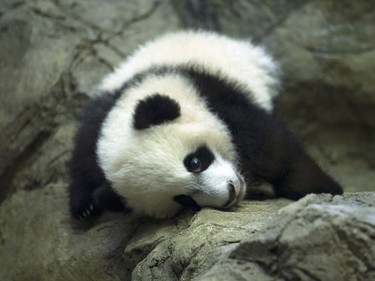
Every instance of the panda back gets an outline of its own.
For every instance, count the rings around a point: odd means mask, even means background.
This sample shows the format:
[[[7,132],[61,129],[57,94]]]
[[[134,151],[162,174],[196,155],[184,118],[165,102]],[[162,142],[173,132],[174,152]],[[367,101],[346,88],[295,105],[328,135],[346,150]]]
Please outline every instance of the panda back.
[[[220,78],[240,84],[250,96],[250,99],[265,109],[272,110],[272,100],[277,93],[278,82],[278,68],[276,64],[268,54],[261,48],[254,45],[248,41],[232,39],[215,33],[199,31],[182,31],[165,35],[140,47],[134,54],[127,59],[112,73],[107,76],[99,86],[99,92],[112,92],[119,88],[136,74],[151,68],[156,67],[192,66],[211,74],[220,76]]]

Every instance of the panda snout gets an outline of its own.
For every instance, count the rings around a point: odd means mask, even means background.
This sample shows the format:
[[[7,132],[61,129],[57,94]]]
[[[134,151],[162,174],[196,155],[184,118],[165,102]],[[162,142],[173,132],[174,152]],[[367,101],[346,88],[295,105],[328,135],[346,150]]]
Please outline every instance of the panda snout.
[[[226,208],[230,207],[233,203],[234,201],[235,203],[236,196],[236,192],[234,184],[231,182],[230,181],[228,185],[229,197],[227,201],[224,205],[223,207]]]
[[[243,177],[239,177],[239,180],[235,182],[231,181],[229,181],[227,186],[229,194],[228,199],[224,205],[223,204],[223,208],[228,208],[234,205],[243,199],[246,190],[246,186],[242,178]]]

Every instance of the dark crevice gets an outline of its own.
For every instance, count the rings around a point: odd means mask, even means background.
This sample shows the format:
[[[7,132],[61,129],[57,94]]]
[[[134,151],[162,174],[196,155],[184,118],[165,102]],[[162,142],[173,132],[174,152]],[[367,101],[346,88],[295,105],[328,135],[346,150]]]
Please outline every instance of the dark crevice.
[[[33,7],[32,10],[35,14],[44,18],[46,18],[55,21],[62,21],[66,20],[66,17],[57,15],[53,15],[46,13],[38,8],[37,7]]]
[[[83,26],[88,27],[93,30],[98,32],[102,32],[104,30],[102,30],[98,27],[82,18],[81,16],[70,9],[61,4],[59,0],[54,0],[52,1],[58,10],[67,15],[67,18],[73,19],[77,21],[83,25]]]
[[[99,55],[97,51],[93,48],[90,49],[91,53],[97,61],[106,67],[111,71],[115,70],[114,69],[114,68],[111,63],[106,60],[100,56]]]
[[[59,81],[53,86],[46,96],[42,97],[37,104],[30,105],[18,114],[16,120],[20,125],[16,126],[8,125],[2,137],[5,138],[21,138],[25,136],[29,138],[25,144],[22,143],[22,147],[18,146],[14,147],[6,165],[0,175],[0,203],[21,187],[13,185],[20,172],[27,170],[28,165],[32,165],[34,160],[38,161],[41,148],[53,135],[61,124],[60,116],[66,116],[66,119],[74,119],[75,114],[82,106],[83,100],[72,96],[71,90],[75,87],[74,82],[71,82],[71,75],[64,73],[61,77]],[[50,170],[43,171],[43,169],[50,169],[51,165],[66,155],[70,151],[64,150],[53,158],[50,162],[37,169],[44,173],[46,179],[41,182],[37,175],[27,179],[27,184],[21,189],[26,190],[31,190],[42,187],[42,184],[51,182],[59,176]],[[8,150],[12,148],[8,145]]]
[[[1,187],[0,192],[0,205],[9,194],[12,184],[14,178],[17,173],[27,162],[35,153],[38,149],[39,150],[42,146],[52,134],[50,131],[40,131],[37,135],[25,148],[8,166],[0,176],[0,183]]]
[[[73,18],[86,27],[92,30],[95,35],[94,39],[83,38],[79,47],[84,50],[86,50],[100,63],[112,71],[114,67],[111,63],[104,58],[99,55],[95,48],[95,45],[102,44],[111,50],[117,55],[122,58],[126,57],[126,54],[123,52],[116,46],[110,43],[110,40],[117,36],[121,36],[124,31],[129,29],[130,26],[136,23],[146,19],[152,15],[156,11],[160,4],[160,1],[155,1],[150,8],[145,12],[132,18],[124,23],[118,31],[114,32],[106,31],[95,25],[85,20],[76,14],[76,13],[60,4],[59,1],[54,1],[56,7],[67,15],[66,17],[54,17],[43,13],[37,10],[39,15],[55,20],[62,28],[69,29],[73,28],[69,26],[62,22],[68,20],[69,18]],[[77,63],[78,59],[77,54],[73,61]]]
[[[18,139],[21,133],[30,123],[30,116],[32,116],[35,114],[30,114],[30,107],[25,107],[24,111],[23,109],[19,114],[17,114],[14,119],[16,121],[11,123],[6,127],[5,127],[3,132],[12,130],[13,131],[16,126],[15,127],[14,123],[18,123],[17,126],[17,131],[13,132],[12,134],[14,137],[14,139]]]

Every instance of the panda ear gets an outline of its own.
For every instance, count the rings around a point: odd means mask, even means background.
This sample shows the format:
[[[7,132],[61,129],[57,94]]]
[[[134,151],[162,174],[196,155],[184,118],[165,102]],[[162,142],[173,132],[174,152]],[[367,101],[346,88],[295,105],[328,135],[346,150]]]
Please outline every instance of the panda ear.
[[[139,101],[135,109],[133,120],[133,125],[135,129],[140,130],[148,128],[154,125],[158,125],[175,119],[180,116],[180,107],[178,102],[165,95],[156,94],[151,96],[150,96],[143,100]]]

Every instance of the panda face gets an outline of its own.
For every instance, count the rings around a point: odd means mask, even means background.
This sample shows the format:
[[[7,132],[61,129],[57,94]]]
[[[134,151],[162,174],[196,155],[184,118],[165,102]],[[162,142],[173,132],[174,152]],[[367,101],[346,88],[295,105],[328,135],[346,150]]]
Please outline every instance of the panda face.
[[[126,205],[136,212],[160,218],[171,217],[184,207],[193,207],[197,208],[207,206],[211,207],[226,208],[230,207],[242,199],[245,193],[245,184],[236,167],[237,157],[230,135],[225,125],[213,114],[206,108],[204,102],[200,100],[195,90],[182,77],[151,77],[136,88],[129,91],[124,96],[109,113],[103,125],[97,148],[99,164],[116,192],[126,200]],[[148,94],[152,89],[157,93]]]
[[[180,202],[181,204],[189,207],[195,203],[199,206],[206,206],[226,208],[238,203],[245,195],[246,186],[242,176],[238,174],[234,168],[232,163],[224,159],[217,153],[214,154],[207,146],[200,146],[196,151],[186,156],[184,160],[184,167],[196,178],[197,186],[197,191],[190,194],[192,201]],[[183,197],[185,201],[187,199]]]
[[[184,207],[197,210],[201,207],[229,208],[241,200],[245,193],[245,183],[237,171],[236,167],[231,159],[232,151],[223,148],[214,141],[219,136],[212,130],[202,130],[189,124],[188,125],[163,123],[142,130],[136,133],[133,140],[127,148],[126,157],[122,157],[116,165],[116,169],[107,175],[117,193],[126,199],[126,204],[135,211],[159,218],[164,218],[173,216]]]

